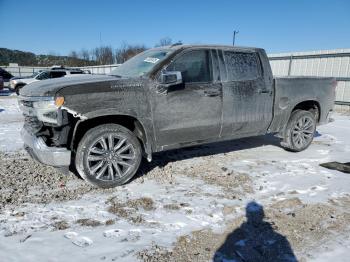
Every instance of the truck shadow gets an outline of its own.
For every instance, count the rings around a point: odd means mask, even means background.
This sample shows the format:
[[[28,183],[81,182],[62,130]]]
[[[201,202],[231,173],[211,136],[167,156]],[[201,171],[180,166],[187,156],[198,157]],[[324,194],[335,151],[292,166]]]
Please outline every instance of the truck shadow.
[[[272,145],[280,147],[280,139],[270,134],[267,135],[254,137],[245,138],[234,140],[213,143],[209,144],[178,149],[166,151],[153,154],[153,159],[150,163],[143,159],[140,170],[134,179],[145,175],[149,172],[155,168],[161,168],[165,166],[169,163],[192,158],[213,155],[254,148],[266,145]]]
[[[286,237],[278,233],[274,229],[273,221],[272,223],[264,221],[265,214],[262,206],[254,201],[251,202],[246,205],[246,222],[242,223],[241,226],[228,235],[225,241],[217,250],[214,255],[213,260],[215,262],[227,261],[248,262],[257,262],[261,261],[268,262],[289,262],[298,261]]]

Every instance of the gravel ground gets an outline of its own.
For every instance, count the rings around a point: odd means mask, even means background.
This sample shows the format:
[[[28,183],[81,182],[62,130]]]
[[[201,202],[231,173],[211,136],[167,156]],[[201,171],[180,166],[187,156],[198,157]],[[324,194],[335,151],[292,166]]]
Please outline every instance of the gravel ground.
[[[150,247],[137,253],[136,257],[144,261],[207,261],[211,260],[222,261],[223,257],[237,261],[277,261],[281,250],[285,253],[289,248],[299,261],[307,261],[311,251],[318,247],[329,238],[346,233],[346,229],[350,223],[350,195],[337,198],[332,198],[325,204],[305,204],[299,198],[294,196],[297,192],[289,192],[289,196],[284,199],[273,202],[269,205],[264,207],[264,219],[254,223],[250,226],[246,216],[239,216],[229,221],[223,232],[218,233],[207,229],[196,231],[178,238],[172,249],[154,244]],[[45,204],[55,201],[62,201],[78,199],[87,194],[110,193],[119,189],[102,190],[94,188],[72,174],[64,175],[54,169],[37,163],[24,153],[13,153],[7,154],[1,153],[0,171],[2,183],[0,187],[0,208],[9,208],[15,211],[17,205],[25,203],[41,203]],[[223,199],[244,198],[245,195],[254,193],[254,184],[248,174],[243,172],[234,173],[220,164],[220,160],[212,156],[202,155],[205,148],[185,149],[185,154],[181,155],[177,152],[170,152],[157,157],[154,163],[144,165],[142,171],[131,183],[141,184],[148,180],[153,180],[175,186],[177,185],[175,174],[184,172],[187,176],[204,180],[207,184],[214,184],[222,188],[222,193],[214,196]],[[107,201],[109,207],[108,212],[137,225],[147,223],[139,211],[145,210],[150,211],[155,210],[156,202],[148,197],[124,201],[114,196]],[[76,224],[81,226],[96,227],[115,224],[113,219],[103,222],[90,218],[76,220]],[[57,220],[53,225],[55,230],[67,230],[72,226],[64,220]],[[179,210],[189,203],[172,203],[162,207],[169,210]],[[200,161],[188,164],[178,165],[175,160],[200,157]],[[236,206],[225,206],[223,210],[225,215],[236,214]],[[237,243],[244,243],[232,253],[232,246],[237,247]],[[236,159],[241,158],[236,153]],[[264,236],[258,242],[259,236]]]
[[[0,192],[0,209],[10,205],[18,205],[24,203],[48,203],[54,200],[57,201],[76,199],[82,195],[94,189],[82,180],[77,178],[73,174],[69,175],[62,174],[53,168],[39,164],[34,161],[26,154],[6,154],[0,153],[0,175],[1,179]]]
[[[350,195],[342,198],[330,200],[330,204],[303,204],[299,198],[293,198],[279,201],[264,209],[265,218],[262,220],[255,215],[254,219],[242,216],[229,222],[224,232],[219,234],[209,230],[205,230],[195,231],[190,235],[179,237],[172,250],[156,245],[151,247],[138,253],[138,257],[143,260],[148,262],[155,261],[208,261],[212,260],[217,261],[235,261],[239,262],[250,261],[294,261],[293,259],[300,261],[307,261],[312,256],[308,253],[321,246],[330,238],[338,237],[342,235],[348,236],[350,232],[348,226],[350,222]],[[287,260],[282,257],[290,252],[290,256]]]
[[[118,189],[99,189],[92,186],[72,173],[64,174],[54,168],[40,164],[35,161],[25,152],[20,153],[0,153],[0,177],[2,181],[0,188],[0,209],[6,206],[13,206],[25,203],[49,203],[52,201],[63,201],[77,199],[88,193],[108,193]],[[139,173],[133,178],[132,183],[142,183],[146,180],[154,180],[160,183],[174,184],[177,173],[186,173],[188,177],[200,178],[209,184],[213,184],[222,187],[223,191],[218,197],[225,197],[235,199],[243,196],[245,193],[253,193],[252,182],[248,174],[239,172],[234,173],[221,166],[220,161],[211,155],[206,155],[212,148],[203,146],[183,150],[182,154],[177,150],[156,155],[152,163],[143,162]],[[189,165],[179,165],[173,162],[181,160],[195,158],[196,156],[201,158],[199,163],[192,163]],[[224,145],[219,143],[215,148],[219,153]],[[206,165],[202,165],[202,161],[206,162]]]

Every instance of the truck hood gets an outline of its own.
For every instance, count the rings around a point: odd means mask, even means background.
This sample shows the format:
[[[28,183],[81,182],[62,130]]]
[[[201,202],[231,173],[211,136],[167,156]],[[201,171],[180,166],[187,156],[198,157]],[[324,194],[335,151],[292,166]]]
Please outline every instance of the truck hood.
[[[72,86],[73,89],[75,86],[103,82],[115,81],[119,79],[113,76],[103,75],[91,75],[88,74],[84,75],[79,75],[54,79],[51,79],[33,82],[23,87],[20,91],[20,95],[25,96],[55,96],[56,93],[63,88],[66,88]]]

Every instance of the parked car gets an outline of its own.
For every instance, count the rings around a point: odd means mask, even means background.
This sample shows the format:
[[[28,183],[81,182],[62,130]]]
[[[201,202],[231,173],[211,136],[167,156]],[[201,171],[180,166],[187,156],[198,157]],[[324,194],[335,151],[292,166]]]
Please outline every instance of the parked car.
[[[178,45],[147,50],[129,60],[111,72],[111,75],[93,75],[86,77],[64,78],[35,83],[22,89],[19,103],[26,120],[22,132],[22,137],[26,148],[33,158],[44,164],[59,167],[70,167],[77,170],[83,179],[96,186],[105,188],[121,185],[131,179],[139,168],[143,155],[151,162],[152,153],[207,143],[260,135],[271,133],[281,138],[281,144],[285,149],[295,152],[303,151],[311,144],[317,124],[327,124],[333,109],[336,83],[335,78],[325,77],[273,77],[267,55],[263,49],[224,46],[188,45]]]
[[[2,76],[0,76],[0,90],[3,90],[4,86],[4,82]]]
[[[54,68],[53,69],[47,70],[39,71],[28,77],[15,77],[10,80],[10,90],[14,91],[18,94],[19,94],[19,90],[24,86],[31,83],[38,81],[54,78],[67,77],[79,74],[85,74],[84,70],[76,69]]]
[[[13,76],[13,75],[2,68],[0,68],[0,78],[2,78],[2,88],[0,88],[0,91],[4,86],[4,82],[9,82],[10,80]]]

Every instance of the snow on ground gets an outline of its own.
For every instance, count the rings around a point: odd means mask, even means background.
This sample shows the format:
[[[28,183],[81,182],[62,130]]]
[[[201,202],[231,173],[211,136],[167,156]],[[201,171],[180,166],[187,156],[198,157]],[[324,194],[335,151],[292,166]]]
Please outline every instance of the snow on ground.
[[[349,261],[350,239],[350,235],[345,236],[337,238],[330,241],[329,242],[327,246],[323,246],[319,249],[319,253],[314,252],[316,253],[316,254],[314,258],[310,259],[311,262],[327,262],[331,261],[342,262],[347,262]]]
[[[176,180],[182,184],[175,187],[161,185],[153,181],[148,181],[142,184],[132,184],[113,194],[87,195],[80,200],[44,205],[37,205],[29,204],[17,209],[17,213],[25,213],[25,217],[16,217],[12,211],[4,212],[0,217],[0,221],[8,221],[0,226],[1,239],[0,246],[0,256],[10,260],[16,252],[15,261],[28,260],[28,252],[32,253],[33,260],[38,261],[39,257],[46,259],[45,254],[50,254],[51,261],[96,261],[103,257],[111,258],[120,261],[132,261],[137,258],[131,257],[138,251],[151,246],[153,241],[159,245],[170,247],[177,237],[208,226],[215,229],[219,229],[225,221],[222,212],[225,200],[217,200],[214,195],[220,193],[220,188],[213,186],[205,186],[202,180],[180,177]],[[140,214],[146,222],[139,224],[131,223],[123,219],[117,220],[114,225],[90,228],[83,227],[73,224],[77,219],[92,218],[103,223],[116,217],[106,211],[108,207],[107,199],[114,196],[121,200],[128,198],[137,199],[144,197],[151,197],[156,204],[151,210],[142,210]],[[58,221],[66,221],[73,226],[66,230],[52,232],[53,217]],[[190,203],[180,210],[169,210],[163,207],[175,203]],[[90,242],[78,243],[71,242],[83,237]],[[10,235],[14,232],[21,232],[13,237],[4,237],[4,235]],[[189,192],[200,193],[193,196],[186,196]],[[74,235],[71,240],[66,237],[69,232]],[[31,235],[25,242],[20,241]],[[90,247],[78,247],[86,244]]]
[[[20,138],[20,131],[23,124],[23,118],[20,112],[16,97],[14,95],[10,97],[2,97],[0,105],[0,151],[16,151],[20,150],[23,146],[23,144]]]
[[[270,136],[258,137],[169,152],[155,158],[164,168],[156,167],[143,176],[121,187],[106,191],[91,191],[72,201],[55,201],[45,204],[41,204],[35,201],[14,206],[9,205],[0,211],[0,257],[5,261],[94,261],[101,260],[136,261],[138,252],[156,245],[171,249],[179,237],[201,229],[210,229],[216,232],[223,232],[227,224],[233,219],[244,215],[246,203],[254,200],[267,207],[278,201],[297,197],[305,204],[326,203],[330,200],[350,195],[350,175],[340,172],[323,168],[318,164],[331,161],[350,162],[350,116],[336,115],[334,122],[318,127],[316,138],[308,150],[298,153],[288,152],[279,147],[277,139]],[[0,98],[0,151],[6,152],[19,150],[22,144],[18,135],[22,119],[19,113],[16,98]],[[346,236],[342,242],[339,238],[330,239],[329,244],[308,252],[308,261],[345,261],[344,257],[350,254],[350,241]],[[96,225],[78,223],[83,219],[92,220]],[[234,181],[232,188],[222,185]],[[64,227],[57,230],[58,223],[63,223]],[[237,183],[232,177],[243,180]],[[232,208],[231,212],[227,212],[227,207]],[[111,211],[113,204],[116,211]]]

